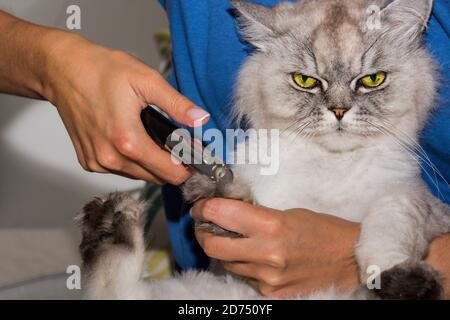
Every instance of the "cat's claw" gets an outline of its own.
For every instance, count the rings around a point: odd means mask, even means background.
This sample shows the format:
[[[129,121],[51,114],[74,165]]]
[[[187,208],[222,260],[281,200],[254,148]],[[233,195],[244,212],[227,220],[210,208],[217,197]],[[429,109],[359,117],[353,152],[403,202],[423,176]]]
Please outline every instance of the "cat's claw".
[[[239,200],[250,203],[254,203],[253,196],[249,186],[236,175],[233,182],[224,186],[218,184],[205,175],[197,173],[185,182],[182,188],[184,198],[187,202],[192,203],[202,199],[206,199],[215,197]],[[226,230],[215,224],[208,222],[196,223],[196,228],[223,237],[237,238],[242,236],[240,234]]]
[[[202,231],[210,233],[220,237],[237,238],[241,238],[242,236],[241,234],[223,229],[223,228],[213,223],[201,222],[199,222],[195,224],[196,228],[196,229]]]
[[[193,203],[199,200],[217,197],[220,198],[239,200],[250,203],[254,203],[254,198],[250,188],[239,176],[235,176],[233,182],[225,185],[218,184],[207,176],[196,172],[192,177],[187,180],[182,187],[184,199],[189,203]]]

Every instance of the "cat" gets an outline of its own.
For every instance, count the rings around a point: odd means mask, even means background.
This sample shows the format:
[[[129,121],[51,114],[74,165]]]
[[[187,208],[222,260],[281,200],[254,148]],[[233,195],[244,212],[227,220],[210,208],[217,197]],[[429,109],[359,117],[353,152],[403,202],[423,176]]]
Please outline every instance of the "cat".
[[[423,36],[432,10],[433,0],[320,0],[283,2],[272,8],[240,0],[231,0],[243,39],[254,49],[241,69],[237,81],[233,110],[238,123],[244,122],[252,129],[280,129],[279,172],[271,176],[259,175],[260,165],[237,165],[232,167],[236,178],[232,185],[218,190],[213,182],[197,173],[183,187],[185,198],[191,201],[216,196],[238,199],[277,209],[305,208],[361,223],[361,236],[354,250],[362,285],[367,279],[366,269],[373,264],[381,269],[381,289],[370,290],[364,285],[352,292],[338,292],[332,288],[303,299],[440,299],[443,293],[441,276],[423,261],[429,244],[435,237],[450,232],[450,208],[431,193],[421,177],[421,166],[434,167],[418,144],[420,133],[434,110],[438,79],[438,67],[423,45]],[[233,275],[217,276],[210,272],[188,272],[167,280],[144,282],[140,276],[144,251],[142,217],[145,205],[125,194],[115,193],[88,203],[77,218],[82,226],[83,239],[80,247],[86,275],[86,297],[92,299],[259,299],[264,297]],[[380,8],[379,21],[371,19],[368,8]],[[201,225],[213,232],[226,235],[226,231],[212,225]],[[236,151],[254,147],[243,142]]]

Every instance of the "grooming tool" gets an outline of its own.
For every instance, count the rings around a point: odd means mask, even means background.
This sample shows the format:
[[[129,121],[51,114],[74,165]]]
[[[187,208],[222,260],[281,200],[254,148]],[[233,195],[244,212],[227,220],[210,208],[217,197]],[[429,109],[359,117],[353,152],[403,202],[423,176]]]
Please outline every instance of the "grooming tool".
[[[141,112],[141,119],[146,130],[150,137],[162,148],[170,152],[179,160],[184,164],[190,167],[198,172],[207,176],[219,185],[224,185],[233,182],[233,174],[231,169],[221,159],[214,157],[208,148],[199,140],[194,138],[184,130],[174,125],[170,118],[159,111],[153,106],[149,106]],[[187,155],[185,152],[177,154],[177,152],[172,152],[175,147],[179,148],[184,151],[189,151]]]

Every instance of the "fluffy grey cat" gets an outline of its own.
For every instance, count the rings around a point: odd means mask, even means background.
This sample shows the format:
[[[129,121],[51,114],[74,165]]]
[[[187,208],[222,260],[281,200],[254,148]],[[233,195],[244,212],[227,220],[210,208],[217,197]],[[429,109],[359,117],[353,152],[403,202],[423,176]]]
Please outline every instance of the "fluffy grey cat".
[[[433,0],[311,0],[280,4],[273,8],[233,0],[242,35],[255,49],[240,72],[235,97],[234,110],[239,120],[245,119],[252,129],[277,129],[281,131],[279,156],[280,170],[274,176],[259,175],[260,165],[233,166],[236,177],[235,183],[223,190],[201,175],[195,175],[183,186],[187,200],[218,196],[240,199],[277,209],[305,208],[362,223],[362,232],[354,252],[361,271],[361,283],[366,283],[368,266],[375,265],[381,269],[381,289],[370,291],[363,286],[354,292],[336,292],[331,289],[307,298],[345,298],[426,299],[442,297],[442,287],[439,275],[423,261],[429,244],[434,238],[450,231],[450,209],[431,194],[421,177],[421,167],[426,165],[433,175],[439,174],[418,143],[419,135],[433,109],[436,90],[437,67],[423,46],[422,39],[432,8]],[[143,205],[125,194],[114,194],[87,204],[79,217],[83,232],[83,240],[80,247],[87,275],[87,298],[196,299],[253,299],[261,297],[242,281],[231,276],[218,277],[208,272],[190,272],[164,281],[146,282],[140,278],[144,249],[142,219]],[[368,14],[371,4],[381,8],[379,21],[372,21]],[[237,148],[254,148],[244,143]],[[213,226],[212,232],[225,232]]]

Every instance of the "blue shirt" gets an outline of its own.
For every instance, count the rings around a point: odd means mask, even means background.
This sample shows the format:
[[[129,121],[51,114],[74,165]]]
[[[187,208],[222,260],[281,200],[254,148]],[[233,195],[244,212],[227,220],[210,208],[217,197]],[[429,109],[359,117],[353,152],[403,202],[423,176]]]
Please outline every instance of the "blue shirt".
[[[231,6],[227,0],[159,0],[168,14],[173,42],[174,74],[173,83],[181,93],[210,112],[212,117],[206,128],[218,128],[222,130],[226,129],[230,106],[230,100],[237,73],[248,54],[247,48],[240,40],[236,30],[236,22],[229,12]],[[423,135],[422,144],[430,159],[446,179],[450,182],[450,126],[447,122],[450,116],[450,0],[436,0],[427,36],[427,43],[431,51],[443,68],[443,76],[439,102],[439,110],[429,123]],[[172,186],[164,186],[163,193],[166,207],[169,231],[177,264],[180,269],[200,268],[208,266],[208,260],[196,242],[187,206],[183,202],[179,189]],[[450,189],[442,179],[438,179],[439,188],[445,200],[450,202]],[[435,177],[428,167],[429,176],[424,172],[424,178],[434,193],[439,196],[437,189],[431,179]],[[272,6],[281,0],[252,0],[256,3]]]

